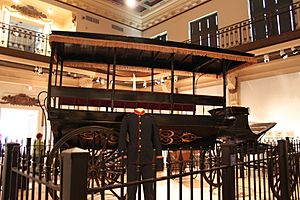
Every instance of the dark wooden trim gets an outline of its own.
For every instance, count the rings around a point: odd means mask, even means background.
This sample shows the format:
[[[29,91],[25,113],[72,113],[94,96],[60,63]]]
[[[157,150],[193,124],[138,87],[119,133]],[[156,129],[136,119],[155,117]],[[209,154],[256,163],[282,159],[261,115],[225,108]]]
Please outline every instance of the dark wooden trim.
[[[71,124],[78,123],[93,123],[91,124],[99,123],[103,123],[109,126],[109,124],[115,124],[120,125],[123,117],[126,113],[120,112],[109,113],[105,112],[97,111],[98,112],[93,111],[73,110],[68,110],[60,109],[59,111],[54,109],[52,111],[50,108],[49,115],[49,119],[54,123],[59,123],[65,125],[69,123]],[[209,115],[182,115],[160,114],[152,114],[156,120],[157,124],[161,127],[162,126],[170,126],[175,128],[178,127],[192,127],[199,126],[197,127],[210,126],[218,126],[223,125],[214,118]]]
[[[50,62],[50,57],[48,56],[32,53],[24,51],[13,49],[5,47],[0,47],[0,54],[6,55],[9,56],[31,60],[43,62],[48,63]]]
[[[262,48],[267,47],[278,44],[286,42],[293,40],[299,39],[300,37],[300,30],[296,30],[294,31],[288,32],[277,35],[270,36],[269,38],[258,40],[247,44],[241,45],[235,47],[229,48],[232,50],[242,51],[246,52],[248,51]]]
[[[33,71],[35,67],[34,65],[23,64],[9,61],[1,60],[0,61],[0,65],[7,67],[13,68],[17,68],[20,69]],[[48,69],[47,72],[45,73],[48,73]]]

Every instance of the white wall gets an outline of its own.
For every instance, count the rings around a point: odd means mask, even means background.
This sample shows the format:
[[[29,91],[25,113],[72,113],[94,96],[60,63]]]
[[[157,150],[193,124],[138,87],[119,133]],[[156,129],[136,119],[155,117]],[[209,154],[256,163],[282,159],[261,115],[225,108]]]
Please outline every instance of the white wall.
[[[137,37],[141,36],[141,32],[137,30],[124,25],[120,24],[116,22],[113,22],[107,19],[92,14],[77,10],[77,11],[73,13],[76,15],[77,23],[77,31],[80,32],[89,32],[107,34],[111,34],[129,36],[137,36]],[[94,23],[86,20],[85,18],[86,16],[90,16],[94,18],[99,20],[99,24]],[[112,26],[113,24],[118,26],[119,27],[123,28],[123,32],[113,29]]]
[[[196,90],[196,94],[199,95],[206,95],[219,96],[223,96],[223,86],[221,85],[215,85],[217,86],[212,86],[203,88],[199,88]],[[204,109],[203,106],[197,106],[196,109],[196,114],[203,115],[201,114],[210,115],[208,111],[215,108],[216,107],[210,106],[204,106]],[[190,95],[192,93],[191,91]]]
[[[278,124],[271,131],[279,131],[285,133],[289,132],[293,132],[296,136],[300,136],[300,90],[300,72],[296,72],[298,73],[293,73],[254,80],[241,82],[241,102],[242,106],[250,107],[250,113],[249,120],[255,122],[275,122]]]

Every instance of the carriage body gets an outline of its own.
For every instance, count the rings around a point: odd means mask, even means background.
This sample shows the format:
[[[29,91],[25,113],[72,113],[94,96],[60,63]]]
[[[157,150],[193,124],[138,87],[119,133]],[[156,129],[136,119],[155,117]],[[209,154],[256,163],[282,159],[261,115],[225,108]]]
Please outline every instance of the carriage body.
[[[160,130],[160,139],[163,150],[175,151],[180,149],[179,153],[174,152],[170,167],[181,169],[183,165],[188,166],[192,153],[188,153],[191,149],[199,154],[202,159],[213,154],[209,151],[215,151],[219,139],[224,142],[232,141],[239,142],[256,141],[268,130],[273,127],[276,123],[264,123],[254,124],[251,129],[248,122],[248,108],[238,107],[226,107],[227,75],[236,68],[250,65],[256,62],[255,57],[251,54],[190,44],[141,38],[99,34],[57,31],[50,36],[51,52],[49,71],[48,88],[46,101],[48,118],[51,124],[51,128],[54,138],[54,144],[48,156],[48,163],[54,164],[55,157],[60,155],[61,150],[73,147],[78,147],[89,150],[90,156],[89,160],[88,187],[94,187],[95,182],[99,187],[101,174],[98,168],[104,164],[107,171],[105,179],[109,185],[118,181],[122,165],[116,157],[115,152],[118,146],[118,137],[122,118],[128,113],[133,112],[134,108],[144,108],[147,113],[153,115]],[[223,86],[221,95],[211,95],[201,94],[198,90],[198,80],[204,78],[209,81],[217,79]],[[176,85],[182,82],[187,91],[182,92]],[[212,185],[217,184],[207,176],[206,181]],[[201,169],[206,167],[198,163]]]
[[[63,148],[78,147],[89,150],[90,154],[89,162],[88,187],[94,187],[95,182],[99,187],[117,182],[120,174],[123,170],[120,160],[113,156],[118,145],[118,137],[122,118],[128,113],[133,112],[134,108],[144,108],[148,114],[153,115],[160,130],[160,139],[163,150],[168,150],[169,163],[172,171],[179,172],[187,166],[193,166],[202,169],[220,167],[220,149],[216,148],[218,141],[240,144],[238,149],[241,161],[244,159],[243,154],[245,146],[252,148],[249,154],[258,155],[265,152],[267,146],[258,143],[259,139],[277,123],[258,123],[250,125],[248,121],[249,109],[242,107],[226,107],[227,87],[227,75],[235,69],[255,63],[256,59],[252,54],[182,43],[141,38],[87,33],[69,32],[55,32],[50,36],[51,52],[47,98],[47,114],[54,138],[54,145],[48,157],[49,163],[53,163],[54,158]],[[209,95],[201,94],[198,89],[198,79],[204,77],[208,80],[216,79],[223,84],[222,95]],[[204,175],[204,179],[212,186],[221,186],[220,173],[216,170]],[[104,183],[100,183],[100,177],[104,175],[97,169],[104,164],[107,171]],[[189,83],[188,92],[182,92],[175,86],[179,83]],[[268,167],[269,176],[273,178],[274,167]],[[206,162],[206,157],[210,157],[210,162]],[[159,90],[157,85],[159,81],[161,85]],[[213,161],[214,154],[218,161]],[[197,159],[192,158],[196,152]],[[191,160],[197,160],[194,164]]]
[[[70,32],[54,32],[50,37],[52,50],[49,71],[49,77],[47,103],[48,116],[54,137],[54,145],[71,131],[79,128],[91,126],[100,126],[112,131],[106,147],[114,149],[117,147],[119,127],[123,116],[134,108],[142,107],[155,118],[160,130],[162,145],[164,149],[193,148],[214,144],[217,138],[224,133],[225,129],[234,125],[234,120],[228,118],[226,109],[224,117],[216,116],[202,112],[208,108],[222,109],[226,108],[226,74],[237,67],[254,63],[256,59],[250,54],[183,43],[173,42],[165,42],[156,40],[140,38],[98,34]],[[197,81],[199,76],[218,77],[223,83],[223,96],[197,94]],[[124,76],[128,73],[148,73],[147,79],[148,89],[136,89],[137,82],[135,88],[130,90],[121,87],[122,82],[126,84],[126,79],[133,78]],[[78,73],[76,80],[83,82],[95,80],[97,74],[104,80],[103,87],[94,87],[70,86],[66,80],[70,75],[69,68]],[[177,93],[175,86],[178,76],[181,81],[185,78],[191,81],[190,94]],[[161,74],[165,74],[164,79],[170,84],[167,92],[155,91],[155,81]],[[248,127],[243,125],[242,130],[248,129],[249,138],[257,138]],[[78,137],[75,141],[69,140],[72,146],[79,146]],[[86,135],[86,142],[87,146],[92,138]],[[244,109],[242,115],[247,117],[248,111]]]
[[[234,120],[225,120],[221,117],[216,117],[207,113],[199,114],[199,110],[203,110],[207,108],[226,108],[226,88],[225,81],[223,81],[223,96],[196,94],[197,76],[203,75],[226,78],[227,73],[237,67],[257,62],[251,54],[175,42],[166,42],[149,39],[86,33],[64,32],[54,32],[50,38],[52,50],[49,71],[48,96],[47,101],[48,117],[51,123],[55,143],[61,139],[69,131],[86,126],[102,126],[112,130],[112,134],[109,147],[116,148],[117,142],[117,135],[120,125],[123,116],[133,108],[142,107],[154,116],[161,131],[161,139],[163,148],[196,148],[203,145],[214,143],[221,130],[232,125]],[[134,89],[119,89],[122,80],[118,80],[118,75],[125,72],[140,73],[145,73],[146,68],[149,87],[147,91]],[[73,87],[68,85],[65,80],[69,75],[68,69],[72,69],[78,72],[77,81],[85,81],[95,79],[96,73],[105,81],[104,87]],[[190,95],[176,92],[175,83],[179,76],[181,80],[185,78],[191,81]],[[155,92],[155,79],[161,74],[166,74],[164,79],[169,82],[169,92]],[[124,76],[128,79],[133,78]]]

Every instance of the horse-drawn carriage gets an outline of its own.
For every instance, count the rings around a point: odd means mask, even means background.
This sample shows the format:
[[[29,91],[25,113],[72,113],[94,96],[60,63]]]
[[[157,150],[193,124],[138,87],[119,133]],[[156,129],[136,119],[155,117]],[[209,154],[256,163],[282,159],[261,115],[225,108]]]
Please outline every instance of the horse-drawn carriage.
[[[118,143],[118,134],[122,118],[127,113],[141,107],[153,115],[160,129],[160,139],[164,150],[193,149],[213,148],[218,139],[236,141],[255,141],[276,124],[255,124],[252,131],[248,123],[248,109],[241,107],[226,107],[226,76],[233,69],[254,63],[256,59],[250,54],[233,51],[183,43],[131,37],[87,33],[67,32],[54,32],[50,37],[51,49],[47,103],[48,116],[54,137],[54,145],[49,157],[51,163],[55,154],[59,152],[61,148],[80,147],[89,150],[91,157],[89,164],[89,180],[99,185],[99,172],[98,168],[100,164],[99,152],[105,152],[104,157],[107,169],[112,169],[107,178],[108,183],[113,183],[118,176],[114,176],[112,166],[116,164],[111,160]],[[223,86],[219,96],[202,94],[198,83],[199,79],[212,80],[218,80]]]

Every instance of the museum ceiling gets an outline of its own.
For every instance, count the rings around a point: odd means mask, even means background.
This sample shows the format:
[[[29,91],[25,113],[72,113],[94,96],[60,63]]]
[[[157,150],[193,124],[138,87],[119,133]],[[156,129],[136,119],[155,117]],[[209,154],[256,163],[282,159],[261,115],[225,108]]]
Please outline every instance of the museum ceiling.
[[[55,1],[75,7],[106,18],[110,19],[139,30],[145,30],[171,18],[203,4],[212,0],[137,0],[136,6],[134,8],[130,8],[125,4],[125,0],[84,0],[86,1],[78,0],[55,0]]]

